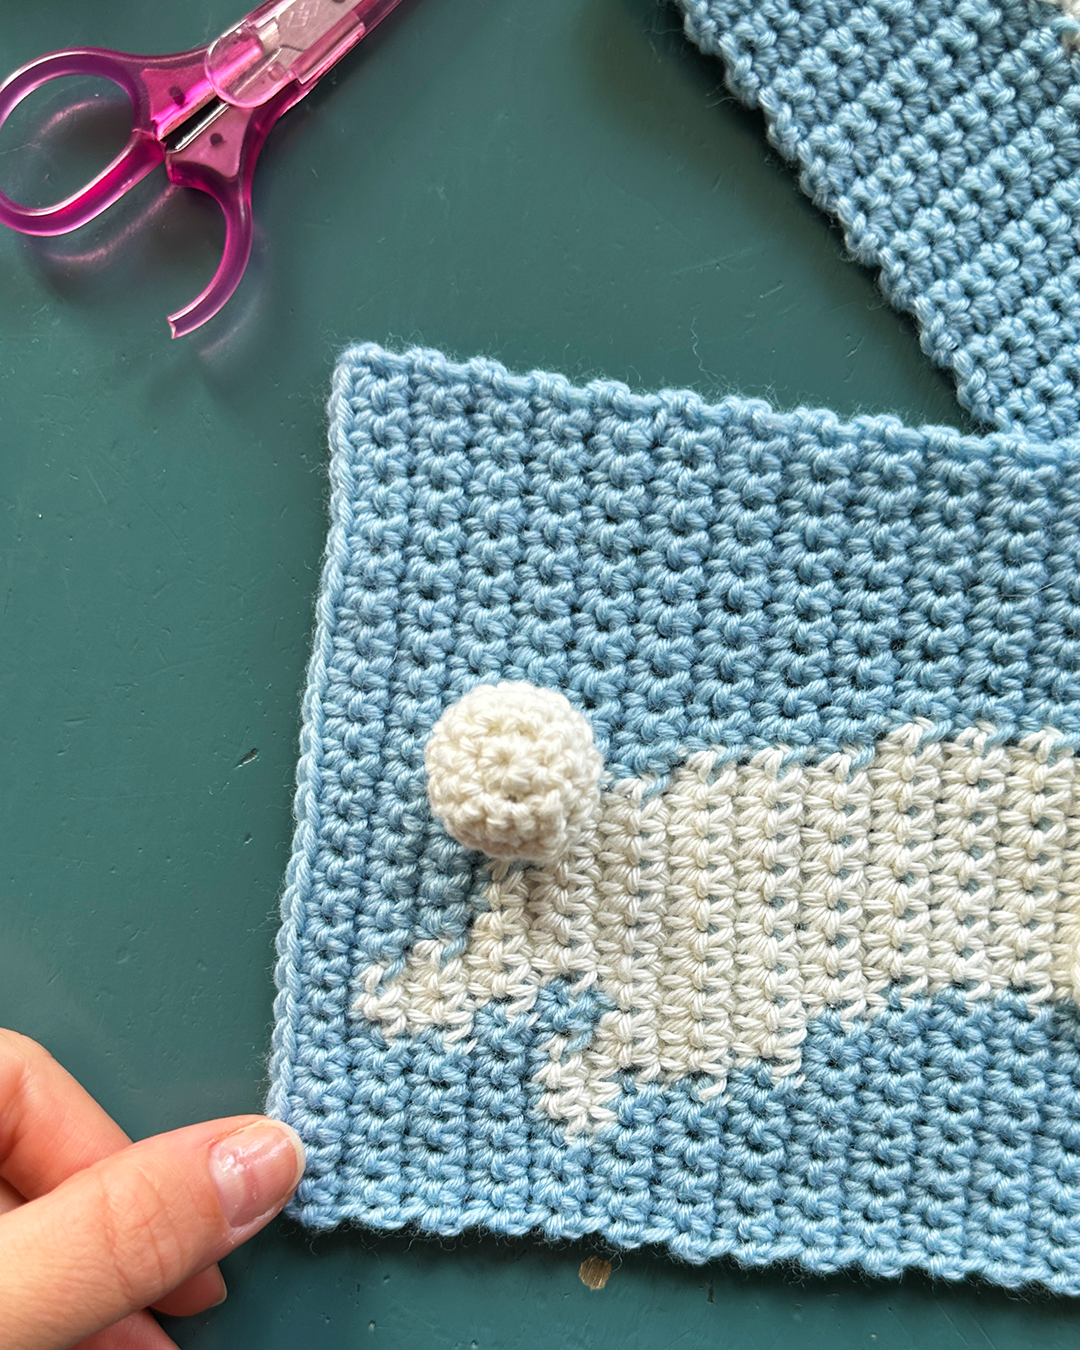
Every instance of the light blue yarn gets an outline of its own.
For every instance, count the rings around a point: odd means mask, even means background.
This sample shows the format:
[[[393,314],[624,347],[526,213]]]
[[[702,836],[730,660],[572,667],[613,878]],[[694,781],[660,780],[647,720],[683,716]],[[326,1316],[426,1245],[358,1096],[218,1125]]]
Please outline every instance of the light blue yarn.
[[[296,1218],[319,1229],[350,1221],[390,1231],[407,1225],[448,1237],[476,1225],[510,1236],[538,1230],[551,1240],[599,1236],[616,1247],[660,1244],[692,1263],[729,1255],[752,1267],[792,1260],[819,1274],[855,1265],[877,1276],[896,1276],[912,1266],[951,1280],[975,1273],[1011,1288],[1037,1281],[1061,1293],[1080,1293],[1080,1029],[1076,1010],[1031,1009],[1010,994],[969,1011],[956,993],[888,1012],[847,1034],[834,1013],[815,1020],[805,1044],[802,1082],[773,1085],[762,1066],[735,1072],[724,1101],[700,1102],[693,1084],[624,1083],[616,1125],[603,1135],[566,1138],[536,1109],[538,1048],[567,1001],[558,985],[545,989],[535,1018],[509,1018],[501,1005],[488,1006],[477,1021],[475,1049],[444,1047],[432,1036],[384,1044],[360,1027],[350,1037],[351,1082],[341,1109],[336,1163],[326,1167],[324,1142],[293,1206]],[[330,1137],[334,1121],[325,1097],[287,1116],[310,1140]]]
[[[395,354],[370,345],[345,353],[333,379],[331,524],[305,705],[294,848],[283,905],[270,1109],[301,1131],[310,1157],[293,1213],[317,1229],[349,1221],[451,1234],[472,1226],[560,1238],[595,1234],[618,1247],[658,1242],[689,1261],[730,1254],[751,1265],[791,1258],[818,1272],[852,1265],[890,1276],[912,1265],[952,1279],[973,1272],[1010,1286],[1037,1280],[1060,1292],[1080,1293],[1080,1013],[1007,995],[968,1009],[958,993],[893,1008],[852,1032],[830,1014],[811,1023],[800,1084],[771,1084],[764,1066],[736,1071],[724,1097],[701,1101],[696,1083],[622,1083],[615,1126],[570,1138],[537,1108],[542,1047],[555,1031],[585,1045],[604,1004],[555,980],[530,1015],[514,1018],[498,1002],[481,1009],[471,1041],[448,1046],[436,1032],[392,1038],[348,1012],[356,975],[373,963],[396,969],[419,937],[463,939],[481,887],[480,865],[431,820],[423,775],[423,743],[441,711],[477,681],[512,677],[563,690],[591,719],[612,773],[667,773],[689,749],[712,746],[740,757],[769,744],[811,756],[836,746],[867,747],[886,730],[921,715],[944,737],[984,717],[1011,736],[1049,724],[1071,745],[1080,729],[1080,443],[905,427],[893,418],[840,419],[732,398],[712,407],[691,393],[635,394],[613,382],[576,388],[556,375],[513,376],[492,360],[454,363],[430,350]]]
[[[968,1007],[958,991],[892,1007],[851,1031],[831,1013],[811,1021],[799,1079],[773,1083],[764,1064],[734,1072],[722,1097],[702,1101],[699,1082],[621,1082],[614,1125],[570,1137],[540,1109],[537,1077],[553,1034],[585,1047],[606,1007],[602,996],[551,981],[527,1017],[492,1002],[478,1012],[471,1040],[450,1045],[436,1032],[392,1038],[348,1012],[357,974],[373,964],[396,972],[418,939],[438,939],[459,955],[482,897],[484,870],[430,818],[423,774],[423,743],[442,710],[478,681],[514,678],[561,690],[590,718],[611,775],[665,775],[694,749],[740,759],[771,745],[809,759],[842,747],[864,754],[892,727],[922,717],[937,738],[986,721],[1006,740],[1049,725],[1069,747],[1080,739],[1080,370],[1080,80],[1062,38],[1077,26],[1042,0],[678,0],[691,39],[723,60],[733,92],[766,115],[770,135],[815,201],[839,219],[854,257],[877,270],[891,303],[914,316],[927,354],[955,378],[961,401],[993,435],[978,439],[876,417],[852,421],[731,398],[713,407],[689,393],[642,396],[603,381],[582,390],[553,375],[512,376],[496,363],[358,347],[338,365],[333,395],[332,521],[304,712],[295,845],[283,904],[271,1108],[301,1130],[310,1158],[293,1212],[316,1229],[351,1221],[452,1235],[470,1227],[562,1238],[596,1235],[617,1247],[656,1243],[693,1262],[729,1254],[752,1266],[790,1259],[820,1273],[853,1266],[884,1276],[910,1268],[1080,1294],[1080,1013],[1073,1004],[1029,1006],[1017,992]]]
[[[956,378],[960,400],[986,427],[1021,428],[1043,439],[1075,434],[1080,420],[1080,60],[1062,42],[1077,24],[1042,0],[679,0],[689,36],[705,51],[722,57],[733,93],[765,114],[772,143],[801,170],[802,187],[822,208],[837,216],[854,257],[878,271],[892,304],[915,317],[926,353]]]

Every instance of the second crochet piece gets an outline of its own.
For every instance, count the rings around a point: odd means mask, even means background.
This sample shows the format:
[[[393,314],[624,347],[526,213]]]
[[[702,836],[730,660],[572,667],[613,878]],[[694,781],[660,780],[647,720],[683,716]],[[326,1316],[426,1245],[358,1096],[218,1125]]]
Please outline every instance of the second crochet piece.
[[[302,1132],[310,1161],[293,1212],[314,1228],[348,1221],[450,1234],[469,1228],[664,1245],[686,1259],[797,1260],[812,1270],[927,1271],[1080,1291],[1080,444],[907,427],[888,416],[852,420],[731,398],[714,406],[689,393],[634,394],[619,384],[512,375],[495,362],[362,347],[347,353],[334,376],[332,518],[305,709],[294,850],[284,902],[271,1108]]]
[[[915,317],[926,353],[955,377],[961,401],[985,426],[1022,429],[1042,438],[1076,434],[1080,416],[1080,61],[1074,42],[1080,23],[1044,0],[679,0],[689,36],[704,50],[722,58],[733,92],[764,112],[772,141],[800,169],[803,188],[838,219],[854,257],[878,271],[890,302]]]

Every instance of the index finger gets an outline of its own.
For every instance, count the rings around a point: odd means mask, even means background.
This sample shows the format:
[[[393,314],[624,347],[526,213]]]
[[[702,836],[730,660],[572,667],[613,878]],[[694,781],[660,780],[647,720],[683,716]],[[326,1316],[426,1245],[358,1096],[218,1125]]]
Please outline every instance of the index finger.
[[[28,1201],[47,1193],[70,1176],[126,1147],[132,1141],[107,1113],[43,1047],[16,1032],[0,1029],[0,1177]]]
[[[0,1214],[11,1207],[13,1199],[33,1200],[47,1194],[71,1176],[129,1146],[130,1138],[92,1097],[39,1043],[0,1027]],[[216,1265],[192,1277],[159,1304],[161,1310],[180,1317],[200,1312],[224,1298],[225,1284]]]

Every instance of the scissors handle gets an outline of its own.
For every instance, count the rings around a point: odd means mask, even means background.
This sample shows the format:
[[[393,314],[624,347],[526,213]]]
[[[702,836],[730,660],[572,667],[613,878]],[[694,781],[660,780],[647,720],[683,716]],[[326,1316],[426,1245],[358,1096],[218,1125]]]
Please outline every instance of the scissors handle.
[[[201,52],[163,58],[142,58],[96,48],[63,50],[42,57],[17,70],[0,85],[0,128],[24,99],[49,82],[71,76],[89,76],[107,79],[127,93],[133,109],[132,137],[113,161],[84,188],[53,206],[34,208],[21,205],[0,191],[0,222],[28,235],[49,236],[67,233],[96,218],[165,159],[161,127],[180,116],[188,96],[189,80],[185,79],[196,65],[205,86]]]
[[[188,307],[168,317],[173,338],[187,335],[211,319],[231,298],[244,274],[253,247],[252,182],[258,157],[275,122],[303,96],[303,91],[291,85],[268,102],[252,110],[218,103],[211,118],[192,141],[166,153],[167,171],[172,182],[204,191],[217,201],[224,216],[226,228],[225,247],[218,268],[206,289]]]
[[[207,74],[205,48],[166,57],[139,57],[103,49],[87,48],[53,52],[22,67],[0,85],[0,127],[27,96],[51,81],[75,75],[109,79],[127,94],[134,112],[131,139],[111,163],[84,188],[59,203],[43,208],[26,207],[0,192],[0,223],[29,235],[53,236],[70,232],[96,218],[164,161],[172,181],[207,192],[219,203],[226,221],[226,240],[223,258],[208,287],[193,303],[169,319],[174,336],[182,336],[209,320],[230,298],[245,271],[252,245],[251,183],[258,154],[274,122],[300,95],[290,88],[257,109],[240,109],[219,102]],[[207,105],[214,115],[192,135],[171,149],[170,134]]]
[[[129,143],[85,189],[50,207],[34,208],[21,205],[0,192],[0,223],[31,235],[61,235],[93,220],[164,160],[171,181],[206,192],[218,202],[225,216],[226,238],[222,261],[204,293],[169,320],[175,338],[193,331],[219,311],[235,291],[250,257],[253,235],[251,188],[257,158],[273,125],[283,113],[300,101],[326,72],[395,8],[399,0],[267,0],[211,45],[169,57],[140,57],[93,47],[51,53],[19,69],[0,85],[0,127],[29,94],[52,80],[75,75],[106,78],[125,91],[133,107],[133,128]]]

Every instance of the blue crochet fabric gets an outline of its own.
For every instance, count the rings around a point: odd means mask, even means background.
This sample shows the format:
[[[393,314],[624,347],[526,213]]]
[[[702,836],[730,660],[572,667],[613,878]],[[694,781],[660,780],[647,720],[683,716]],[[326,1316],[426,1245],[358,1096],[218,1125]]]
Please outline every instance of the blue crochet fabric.
[[[1042,438],[1074,434],[1080,421],[1080,102],[1079,57],[1065,45],[1079,25],[1045,0],[679,0],[689,36],[706,51],[722,57],[734,94],[764,112],[773,144],[800,169],[805,192],[839,220],[853,255],[878,271],[890,302],[915,316],[927,355],[955,375],[961,402],[987,427],[1022,428]]]
[[[1080,491],[1080,444],[997,432],[982,439],[872,416],[851,421],[732,398],[712,407],[691,393],[634,394],[620,384],[513,375],[494,362],[360,346],[344,355],[335,376],[332,406],[332,517],[304,715],[295,844],[283,905],[271,1109],[301,1131],[310,1159],[293,1211],[313,1228],[351,1222],[453,1235],[467,1228],[660,1245],[693,1262],[728,1253],[750,1265],[790,1258],[817,1272],[853,1265],[888,1276],[910,1267],[1080,1293]],[[507,681],[560,693],[587,721],[605,765],[594,819],[567,857],[548,863],[498,863],[457,843],[430,809],[424,751],[437,721],[466,694]]]

